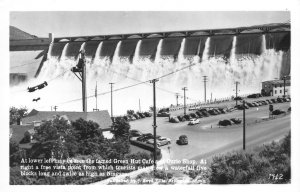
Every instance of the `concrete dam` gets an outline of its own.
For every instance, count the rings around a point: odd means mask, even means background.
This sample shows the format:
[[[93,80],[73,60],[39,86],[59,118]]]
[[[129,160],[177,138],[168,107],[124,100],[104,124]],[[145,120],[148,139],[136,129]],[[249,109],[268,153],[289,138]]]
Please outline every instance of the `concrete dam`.
[[[81,110],[81,87],[80,82],[70,69],[78,63],[78,54],[80,50],[85,50],[87,65],[87,80],[88,110],[92,111],[95,106],[95,84],[98,83],[98,105],[100,109],[110,109],[110,82],[114,82],[114,107],[115,114],[124,114],[129,109],[138,110],[140,100],[143,111],[147,111],[152,104],[152,87],[150,83],[129,87],[132,85],[155,78],[193,64],[193,66],[174,74],[161,79],[157,84],[157,105],[162,108],[176,103],[175,96],[176,92],[182,95],[182,89],[185,85],[189,89],[187,93],[188,103],[203,102],[203,75],[208,76],[207,89],[207,99],[220,99],[234,95],[235,81],[240,82],[239,91],[240,95],[260,92],[262,81],[283,77],[290,74],[290,24],[287,25],[269,25],[241,28],[189,31],[146,33],[76,37],[64,37],[26,41],[11,41],[10,47],[11,73],[26,73],[28,76],[26,81],[11,82],[12,103],[26,106],[43,110],[50,110],[51,106],[58,105],[60,110]],[[25,90],[29,86],[33,86],[47,80],[50,85],[45,89],[30,93]],[[32,97],[42,97],[37,104],[32,102]]]

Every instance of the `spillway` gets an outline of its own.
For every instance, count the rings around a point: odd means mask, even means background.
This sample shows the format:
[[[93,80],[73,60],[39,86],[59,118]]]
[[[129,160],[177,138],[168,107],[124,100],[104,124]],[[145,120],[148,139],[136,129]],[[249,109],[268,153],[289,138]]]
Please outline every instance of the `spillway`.
[[[289,35],[277,33],[275,34],[252,34],[203,37],[180,37],[121,40],[74,42],[56,42],[50,45],[47,59],[44,63],[37,78],[33,78],[23,84],[11,87],[11,92],[24,89],[44,81],[50,82],[48,87],[30,94],[25,91],[12,96],[11,103],[18,106],[22,105],[43,110],[50,110],[51,106],[58,105],[60,110],[81,110],[81,87],[80,82],[70,69],[77,64],[78,50],[85,49],[87,61],[87,95],[91,96],[88,100],[88,110],[95,108],[95,102],[93,97],[95,81],[98,81],[98,105],[100,109],[110,109],[110,82],[114,82],[114,89],[119,91],[114,92],[114,111],[117,115],[125,114],[128,109],[138,110],[138,100],[141,99],[142,110],[148,110],[152,103],[152,85],[148,83],[130,87],[132,85],[155,78],[193,64],[191,67],[161,79],[157,84],[157,107],[166,107],[176,102],[175,93],[182,93],[182,87],[188,87],[188,103],[194,103],[204,100],[203,95],[204,86],[202,81],[204,75],[208,76],[207,93],[213,93],[213,98],[231,97],[234,93],[234,81],[240,81],[240,94],[260,93],[262,81],[274,79],[290,74],[290,54]],[[33,97],[41,97],[40,103],[31,102]],[[183,104],[183,99],[178,102]],[[121,89],[125,87],[131,88]]]

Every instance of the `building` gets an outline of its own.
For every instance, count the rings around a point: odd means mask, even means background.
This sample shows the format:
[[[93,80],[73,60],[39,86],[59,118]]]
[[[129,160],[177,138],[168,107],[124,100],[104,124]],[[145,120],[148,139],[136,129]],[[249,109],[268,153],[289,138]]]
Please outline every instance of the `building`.
[[[290,96],[290,90],[291,84],[290,79],[286,79],[285,84],[284,86],[284,80],[274,80],[266,81],[262,82],[262,92],[261,90],[262,95],[269,96],[274,96],[276,97],[285,95],[284,94],[284,88],[285,90],[285,94],[286,96]]]
[[[25,126],[17,125],[10,125],[10,139],[11,139],[19,144],[19,147],[24,149],[28,149],[32,147],[32,136],[34,133],[34,125],[23,125]]]
[[[90,120],[97,123],[103,131],[108,131],[112,129],[112,121],[110,116],[107,110],[98,111],[90,112],[78,112],[58,111],[40,111],[33,109],[26,117],[22,118],[20,124],[23,125],[30,125],[39,126],[42,122],[53,119],[53,117],[57,115],[69,121],[75,121],[81,118],[88,121]]]

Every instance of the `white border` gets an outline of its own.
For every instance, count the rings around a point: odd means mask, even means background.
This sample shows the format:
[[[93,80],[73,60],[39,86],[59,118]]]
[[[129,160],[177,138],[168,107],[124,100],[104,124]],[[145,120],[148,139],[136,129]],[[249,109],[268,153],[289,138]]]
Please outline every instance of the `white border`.
[[[300,189],[299,164],[299,158],[300,136],[299,131],[300,127],[299,120],[299,110],[295,106],[300,106],[299,95],[299,89],[297,83],[300,82],[299,77],[299,52],[300,54],[299,40],[300,28],[299,30],[300,16],[299,12],[300,4],[299,0],[284,1],[272,0],[268,1],[256,0],[241,1],[228,0],[224,1],[220,0],[199,1],[195,0],[174,1],[168,0],[151,0],[147,1],[135,0],[115,0],[103,1],[91,0],[77,1],[47,0],[0,0],[1,46],[0,44],[1,68],[0,80],[1,90],[0,110],[1,122],[1,151],[2,155],[1,162],[1,190],[6,191],[65,191],[115,191],[119,189],[129,191],[156,191],[160,190],[197,191],[201,190],[208,191],[257,191],[297,191]],[[97,185],[89,186],[9,186],[8,145],[8,136],[9,132],[8,125],[8,94],[9,54],[9,26],[9,11],[65,11],[67,10],[78,11],[170,11],[281,11],[286,10],[291,11],[292,41],[291,45],[292,47],[291,55],[292,63],[291,67],[292,79],[292,107],[293,105],[292,119],[292,184],[288,185],[192,185],[158,186],[139,185],[131,186],[126,185],[114,186]]]

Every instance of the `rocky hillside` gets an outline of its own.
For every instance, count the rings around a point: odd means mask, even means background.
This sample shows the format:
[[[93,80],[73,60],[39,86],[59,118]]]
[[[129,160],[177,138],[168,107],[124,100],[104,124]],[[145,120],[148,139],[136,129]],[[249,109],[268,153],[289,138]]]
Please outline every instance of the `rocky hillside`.
[[[32,35],[21,30],[13,26],[10,26],[10,40],[14,40],[27,39],[34,39],[38,37],[33,35]]]

